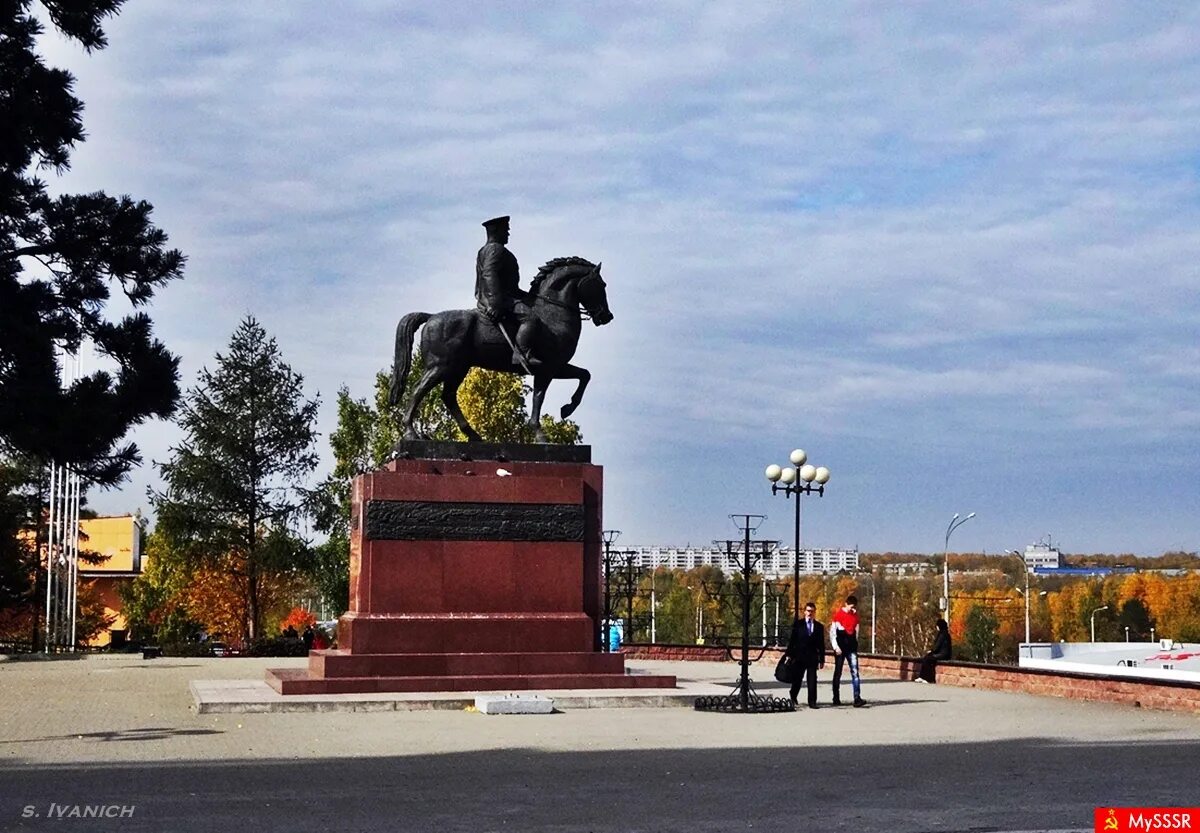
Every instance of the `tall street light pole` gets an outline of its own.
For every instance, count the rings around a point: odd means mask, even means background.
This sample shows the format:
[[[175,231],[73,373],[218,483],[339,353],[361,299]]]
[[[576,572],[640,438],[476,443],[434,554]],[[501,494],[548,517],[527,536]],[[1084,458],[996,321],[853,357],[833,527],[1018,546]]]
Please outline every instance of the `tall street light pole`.
[[[795,497],[793,617],[798,619],[800,614],[799,579],[800,570],[799,563],[801,536],[801,495],[815,493],[819,496],[823,496],[825,484],[830,480],[830,470],[824,466],[815,467],[807,463],[807,453],[801,449],[794,449],[788,457],[796,468],[790,467],[783,468],[774,464],[767,466],[765,472],[767,478],[772,484],[772,495],[782,491],[786,497]]]
[[[656,578],[658,563],[658,556],[657,551],[654,551],[650,581],[650,640],[651,644],[656,643]]]
[[[1030,575],[1031,571],[1023,555],[1019,552],[1015,550],[1005,550],[1006,553],[1017,557],[1021,560],[1025,576],[1025,587],[1023,592],[1025,603],[1025,644],[1029,644],[1031,640],[1030,599]],[[1040,595],[1045,595],[1047,591],[1041,591]]]
[[[945,534],[943,554],[944,564],[944,614],[946,621],[950,623],[950,602],[948,556],[948,545],[951,534],[960,526],[974,517],[977,513],[972,512],[962,518],[958,512],[953,516]]]
[[[871,653],[876,654],[876,592],[875,583],[873,579],[873,573],[867,573],[863,576],[870,581],[871,589]]]
[[[1091,613],[1091,642],[1095,643],[1096,640],[1095,635],[1095,617],[1097,613],[1108,609],[1107,605],[1094,609]]]

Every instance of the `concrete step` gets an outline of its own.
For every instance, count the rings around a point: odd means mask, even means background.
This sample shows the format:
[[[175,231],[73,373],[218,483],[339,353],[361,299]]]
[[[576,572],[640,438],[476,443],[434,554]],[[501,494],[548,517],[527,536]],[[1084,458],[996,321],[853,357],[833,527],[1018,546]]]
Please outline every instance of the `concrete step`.
[[[520,674],[490,674],[435,676],[370,676],[323,678],[313,677],[307,669],[267,669],[264,681],[280,694],[324,694],[402,692],[542,690],[567,689],[666,688],[676,687],[676,677],[663,675],[598,673]]]

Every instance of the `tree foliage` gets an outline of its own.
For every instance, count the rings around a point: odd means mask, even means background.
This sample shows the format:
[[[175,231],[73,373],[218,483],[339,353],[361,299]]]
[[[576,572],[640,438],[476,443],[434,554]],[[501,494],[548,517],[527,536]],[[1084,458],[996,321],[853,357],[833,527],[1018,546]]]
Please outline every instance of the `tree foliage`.
[[[307,550],[296,534],[296,524],[309,509],[303,485],[317,463],[314,425],[319,401],[303,399],[303,378],[283,362],[276,343],[254,318],[248,316],[234,333],[227,354],[218,354],[216,371],[201,370],[198,386],[189,391],[178,422],[185,439],[172,449],[171,460],[160,467],[166,490],[150,496],[158,512],[158,528],[182,570],[191,577],[204,567],[226,575],[235,583],[246,607],[242,635],[252,639],[262,635],[266,592],[280,577],[302,569]]]
[[[63,171],[69,166],[71,151],[83,139],[82,102],[72,94],[73,76],[45,64],[34,48],[43,28],[30,11],[31,0],[13,0],[0,9],[0,165],[0,448],[38,460],[70,465],[87,481],[114,485],[141,459],[135,444],[123,441],[130,428],[150,418],[171,416],[179,397],[178,360],[153,336],[151,320],[142,309],[164,284],[182,275],[184,255],[167,247],[167,235],[150,222],[151,204],[127,196],[113,197],[101,192],[51,197],[37,170]],[[46,14],[60,33],[91,51],[106,46],[102,22],[117,11],[123,0],[44,0]],[[63,388],[56,351],[77,352],[86,341],[115,365],[114,371],[98,370]],[[115,284],[136,311],[115,321],[103,313]]]
[[[1102,577],[1036,577],[1030,585],[1030,635],[1033,642],[1090,640],[1092,612],[1107,605],[1095,618],[1097,641],[1124,641],[1127,625],[1131,641],[1168,637],[1181,642],[1200,642],[1200,573],[1190,571],[1175,575],[1152,571]],[[653,580],[657,602],[655,636],[660,643],[691,643],[699,637],[710,643],[738,643],[741,632],[741,607],[735,592],[742,579],[726,576],[713,566],[684,570],[659,568],[651,580],[649,569],[636,570],[632,631],[627,630],[626,641],[650,640],[650,587]],[[994,555],[981,563],[986,569],[954,576],[950,626],[955,658],[994,663],[1016,663],[1019,645],[1025,636],[1024,574],[1008,575]],[[928,574],[894,576],[877,569],[874,573],[876,648],[881,655],[920,656],[931,648],[942,589],[941,577]],[[859,597],[861,650],[871,650],[871,583],[864,574],[802,574],[800,581],[800,602],[814,601],[818,620],[826,622],[851,591]],[[766,638],[786,639],[791,620],[793,581],[789,576],[767,580]],[[761,578],[754,577],[750,635],[756,645],[763,633]],[[624,594],[625,580],[618,569],[613,578],[612,604],[614,619],[627,620],[628,603]]]
[[[36,545],[40,517],[41,483],[40,472],[26,460],[18,458],[0,459],[0,609],[8,609],[35,604],[36,579],[38,564]]]
[[[189,617],[181,597],[191,579],[189,572],[171,556],[171,550],[163,535],[157,531],[148,536],[143,553],[144,570],[133,582],[119,586],[118,591],[122,600],[122,612],[127,622],[130,639],[135,642],[156,641],[166,643],[181,642],[192,637],[201,625]]]
[[[995,661],[999,629],[999,619],[989,608],[982,605],[971,605],[966,618],[962,646],[958,651],[958,658],[985,663]]]

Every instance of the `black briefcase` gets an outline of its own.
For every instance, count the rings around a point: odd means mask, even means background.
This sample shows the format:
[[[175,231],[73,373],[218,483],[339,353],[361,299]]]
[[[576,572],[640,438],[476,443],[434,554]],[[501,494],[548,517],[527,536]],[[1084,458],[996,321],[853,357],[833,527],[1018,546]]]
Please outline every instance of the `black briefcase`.
[[[774,674],[776,680],[783,683],[793,683],[793,673],[792,664],[786,655],[781,657],[776,667]]]

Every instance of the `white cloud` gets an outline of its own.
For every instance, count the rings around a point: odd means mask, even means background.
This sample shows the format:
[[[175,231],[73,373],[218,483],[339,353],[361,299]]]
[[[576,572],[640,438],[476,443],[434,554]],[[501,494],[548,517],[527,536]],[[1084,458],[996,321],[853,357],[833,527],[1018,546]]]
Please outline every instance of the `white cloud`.
[[[144,3],[132,4],[110,25],[110,48],[91,57],[46,38],[47,55],[77,72],[89,135],[64,186],[131,193],[155,203],[157,220],[189,255],[187,279],[163,292],[153,308],[163,340],[183,355],[187,381],[223,347],[240,317],[252,312],[278,337],[285,356],[324,395],[323,431],[332,429],[332,395],[342,383],[365,397],[374,372],[388,364],[392,329],[404,311],[470,306],[481,219],[505,212],[514,215],[513,249],[528,276],[547,258],[573,253],[604,262],[616,323],[584,334],[578,360],[596,374],[578,418],[607,471],[609,519],[641,541],[705,540],[727,511],[763,507],[758,462],[802,441],[841,467],[819,517],[826,541],[882,549],[927,548],[946,508],[975,488],[993,520],[963,531],[963,546],[1002,548],[1043,533],[1052,495],[1026,495],[1010,447],[1035,456],[1074,499],[1059,521],[1082,548],[1153,552],[1195,538],[1196,485],[1162,487],[1179,460],[1197,458],[1195,375],[1200,204],[1195,153],[1200,126],[1198,17],[1191,7],[1078,3],[1048,7],[813,5],[804,9],[736,4],[576,7],[359,4],[331,15],[328,4]],[[1098,446],[1147,460],[1124,486],[1160,498],[1155,524],[1111,501],[1110,484],[1096,474]],[[163,425],[138,432],[149,456],[162,457],[173,433]],[[123,493],[97,497],[109,509],[139,502],[148,471]],[[918,489],[894,488],[933,461],[938,471]],[[557,383],[546,402],[556,407],[570,390]],[[861,537],[855,517],[872,516]]]

